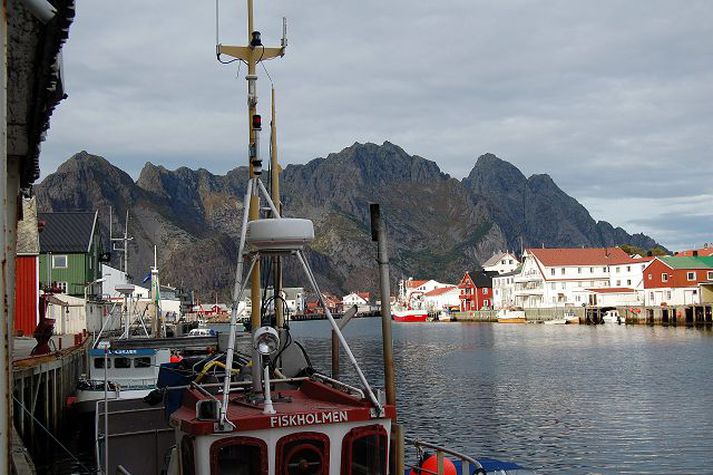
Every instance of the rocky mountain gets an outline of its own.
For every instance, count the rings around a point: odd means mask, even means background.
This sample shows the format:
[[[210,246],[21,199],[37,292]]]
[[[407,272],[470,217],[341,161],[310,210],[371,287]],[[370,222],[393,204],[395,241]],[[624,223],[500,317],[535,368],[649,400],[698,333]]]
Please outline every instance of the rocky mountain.
[[[408,153],[388,141],[381,145],[357,143],[327,157],[315,159],[304,165],[287,165],[282,174],[281,185],[285,214],[313,219],[317,236],[308,254],[322,287],[337,292],[377,288],[376,247],[370,240],[368,203],[379,202],[388,225],[392,279],[404,276],[431,277],[447,281],[457,281],[465,270],[474,268],[501,248],[519,249],[521,239],[525,245],[568,246],[594,246],[632,244],[649,249],[656,243],[646,235],[632,235],[605,222],[596,222],[582,205],[558,188],[548,175],[534,175],[527,178],[515,167],[489,153],[480,157],[468,177],[461,182],[441,172],[435,162]],[[129,213],[129,233],[135,238],[130,248],[130,274],[143,277],[151,263],[154,244],[160,248],[159,260],[164,282],[191,288],[206,299],[216,293],[225,300],[233,282],[247,168],[239,167],[222,176],[183,167],[173,171],[147,162],[136,181],[103,158],[80,151],[34,188],[41,211],[89,210],[99,209],[104,236],[108,236],[110,206],[123,224],[127,209]],[[297,282],[298,267],[290,262],[286,266],[286,283]]]

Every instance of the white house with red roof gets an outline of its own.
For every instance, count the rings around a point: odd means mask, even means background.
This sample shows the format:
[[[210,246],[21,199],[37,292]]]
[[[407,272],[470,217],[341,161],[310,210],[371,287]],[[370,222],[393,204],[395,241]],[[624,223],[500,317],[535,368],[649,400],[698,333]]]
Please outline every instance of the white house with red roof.
[[[436,288],[424,294],[422,298],[424,306],[424,308],[430,311],[438,311],[460,306],[460,290],[456,285],[445,284],[448,286]]]
[[[399,281],[399,300],[401,304],[410,308],[415,308],[419,309],[424,308],[424,296],[433,290],[452,286],[453,284],[442,283],[435,280],[418,280],[411,278]]]
[[[355,305],[357,306],[357,312],[362,313],[371,311],[370,298],[370,292],[353,292],[342,297],[342,308],[347,309]]]
[[[647,258],[633,259],[621,249],[617,247],[607,248],[534,248],[525,250],[523,266],[520,275],[514,278],[514,288],[513,293],[516,305],[526,308],[587,305],[604,306],[631,305],[636,304],[643,298],[643,269],[648,262]]]

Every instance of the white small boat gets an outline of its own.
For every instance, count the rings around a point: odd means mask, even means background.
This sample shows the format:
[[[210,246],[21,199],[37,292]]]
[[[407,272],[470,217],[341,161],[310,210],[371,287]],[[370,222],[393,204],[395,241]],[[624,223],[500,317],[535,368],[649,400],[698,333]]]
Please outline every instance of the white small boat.
[[[502,309],[498,311],[497,316],[497,321],[500,323],[527,323],[525,312],[523,309],[515,307],[515,308],[506,309]]]
[[[443,322],[448,322],[452,321],[452,317],[449,311],[445,310],[443,310],[437,315],[437,320]]]
[[[602,318],[603,323],[612,323],[621,324],[625,323],[624,319],[620,315],[617,310],[607,310],[604,314]]]
[[[579,324],[580,322],[579,318],[575,312],[573,311],[569,311],[564,314],[564,320],[565,320],[567,324]]]
[[[545,319],[544,324],[553,325],[562,325],[567,323],[567,320],[564,318],[560,318],[562,319],[556,319],[546,320]]]

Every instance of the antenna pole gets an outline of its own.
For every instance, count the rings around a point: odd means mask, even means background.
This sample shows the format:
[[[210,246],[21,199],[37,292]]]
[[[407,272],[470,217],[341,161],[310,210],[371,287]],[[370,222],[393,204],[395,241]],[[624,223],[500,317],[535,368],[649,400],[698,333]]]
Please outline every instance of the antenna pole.
[[[252,179],[260,176],[262,172],[262,163],[259,146],[261,126],[260,116],[257,115],[257,102],[258,104],[256,65],[261,61],[283,56],[286,48],[286,40],[283,40],[281,47],[269,47],[263,45],[259,32],[254,29],[254,18],[253,0],[247,0],[247,46],[229,46],[218,44],[216,50],[218,56],[224,54],[243,61],[247,64],[247,82],[249,137],[249,177]],[[261,322],[260,281],[260,267],[258,261],[252,271],[251,278],[251,293],[252,309],[251,320],[253,331],[259,328]],[[256,193],[250,196],[249,213],[249,220],[259,220],[259,203],[258,194]]]
[[[271,108],[271,118],[270,127],[271,137],[270,156],[271,164],[270,168],[271,174],[271,198],[280,215],[282,215],[282,208],[280,199],[279,176],[280,170],[278,160],[276,116],[275,91],[274,86],[271,90],[271,97],[272,101]],[[275,311],[276,325],[279,330],[284,327],[284,310],[282,302],[279,298],[282,288],[282,264],[280,255],[273,258],[274,273],[273,292],[273,300]]]

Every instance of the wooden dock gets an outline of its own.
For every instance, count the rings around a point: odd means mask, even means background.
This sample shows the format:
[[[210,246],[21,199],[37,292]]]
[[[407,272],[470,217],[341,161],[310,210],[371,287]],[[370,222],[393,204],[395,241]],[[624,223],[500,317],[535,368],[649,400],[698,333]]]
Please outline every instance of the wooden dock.
[[[45,355],[32,356],[16,359],[13,363],[13,415],[15,428],[19,437],[32,454],[39,454],[45,448],[37,446],[36,440],[47,440],[45,429],[54,435],[58,435],[64,422],[68,397],[74,393],[80,375],[85,371],[86,351],[90,338],[86,338],[77,345]]]

